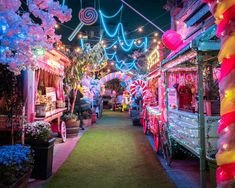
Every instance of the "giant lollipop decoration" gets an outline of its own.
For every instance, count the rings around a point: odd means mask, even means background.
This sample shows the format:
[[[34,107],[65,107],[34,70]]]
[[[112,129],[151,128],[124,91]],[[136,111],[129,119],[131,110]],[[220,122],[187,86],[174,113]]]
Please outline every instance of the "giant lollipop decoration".
[[[79,24],[72,33],[67,40],[72,41],[74,38],[84,25],[88,25],[88,26],[93,24],[97,21],[98,17],[98,14],[96,10],[92,7],[88,7],[84,9],[82,9],[79,11],[79,15],[78,16],[81,23],[79,23]]]

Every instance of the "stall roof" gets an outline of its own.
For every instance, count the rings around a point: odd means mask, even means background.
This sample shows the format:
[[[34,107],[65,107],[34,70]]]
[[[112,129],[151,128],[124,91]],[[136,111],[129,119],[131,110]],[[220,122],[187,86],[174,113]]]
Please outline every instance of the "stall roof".
[[[68,57],[67,57],[63,54],[60,52],[56,50],[51,50],[53,51],[47,51],[44,56],[39,59],[38,60],[38,67],[41,69],[51,73],[55,75],[64,76],[64,67],[69,66],[71,62]]]
[[[164,66],[168,63],[172,61],[178,57],[184,54],[192,49],[194,51],[205,51],[203,52],[210,51],[219,51],[220,49],[220,41],[217,39],[212,39],[215,38],[216,27],[217,26],[213,25],[205,31],[200,33],[199,35],[194,37],[195,38],[190,38],[186,41],[176,50],[170,53],[167,58],[166,58],[162,61],[161,65]],[[184,60],[187,61],[187,60],[188,59]]]

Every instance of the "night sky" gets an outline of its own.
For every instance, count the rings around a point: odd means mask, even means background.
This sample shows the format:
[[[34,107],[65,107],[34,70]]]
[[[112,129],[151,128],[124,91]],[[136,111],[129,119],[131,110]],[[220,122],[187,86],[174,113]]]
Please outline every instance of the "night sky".
[[[109,15],[113,15],[119,9],[122,4],[120,0],[70,0],[65,0],[67,6],[72,9],[72,20],[63,24],[66,26],[61,25],[57,32],[58,34],[62,34],[63,37],[62,40],[65,44],[69,45],[78,43],[78,40],[74,39],[71,43],[67,39],[68,37],[76,26],[78,25],[79,21],[78,17],[78,13],[81,7],[80,5],[81,1],[83,8],[90,6],[94,6],[97,10],[101,9],[105,14]],[[122,16],[118,16],[117,19],[112,19],[110,25],[116,26],[120,20],[123,22],[125,31],[128,33],[126,38],[136,38],[146,36],[152,37],[154,31],[157,31],[156,28],[149,24],[132,10],[125,5],[122,12]],[[166,3],[166,0],[125,0],[130,4],[139,11],[161,28],[165,30],[169,29],[170,25],[170,17],[169,12],[163,9],[163,5]],[[100,26],[100,21],[98,20],[95,25],[91,26],[86,26],[82,28],[81,32],[85,32],[91,30],[99,30]],[[143,33],[131,32],[132,31],[143,25],[146,25]],[[98,36],[96,36],[89,40],[98,40]],[[107,37],[107,41],[109,40]]]

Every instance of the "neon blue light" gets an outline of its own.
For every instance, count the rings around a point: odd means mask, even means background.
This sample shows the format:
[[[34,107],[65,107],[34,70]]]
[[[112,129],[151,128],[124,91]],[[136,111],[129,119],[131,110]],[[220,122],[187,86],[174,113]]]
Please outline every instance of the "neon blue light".
[[[140,45],[134,44],[135,39],[132,39],[128,41],[125,35],[125,33],[123,25],[120,21],[117,26],[112,33],[108,28],[104,18],[108,18],[109,19],[113,18],[119,14],[123,7],[121,7],[118,11],[117,13],[112,16],[108,16],[102,13],[102,12],[100,9],[99,11],[101,22],[105,31],[108,36],[112,38],[117,37],[118,39],[119,44],[121,47],[123,51],[128,52],[135,46],[135,47],[140,48],[144,47],[144,51],[146,51],[148,45],[148,41],[146,36],[145,39]],[[111,46],[110,46],[105,49],[109,49],[113,47],[116,43],[115,41]],[[118,35],[121,34],[122,38],[122,41]],[[123,43],[125,44],[121,45],[121,44],[123,40]]]
[[[113,38],[113,37],[117,36],[117,35],[119,32],[119,28],[121,24],[122,23],[118,23],[117,27],[116,28],[112,34],[108,29],[103,17],[103,15],[101,11],[99,11],[101,20],[101,22],[105,30],[105,31],[109,37]]]
[[[81,48],[84,49],[84,40],[82,39],[80,39]]]
[[[113,15],[112,16],[108,16],[104,14],[102,14],[104,18],[110,19],[115,17],[122,11],[123,7],[123,4],[118,11]],[[100,10],[99,9],[99,11],[100,11]]]

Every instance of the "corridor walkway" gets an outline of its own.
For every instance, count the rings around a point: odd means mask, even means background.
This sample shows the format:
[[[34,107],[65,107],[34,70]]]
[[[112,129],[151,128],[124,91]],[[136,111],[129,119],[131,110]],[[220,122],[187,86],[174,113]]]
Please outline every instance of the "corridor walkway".
[[[100,121],[93,127],[83,135],[72,154],[56,174],[44,187],[47,188],[62,188],[66,187],[77,188],[159,188],[170,188],[175,186],[167,176],[155,155],[146,137],[143,133],[141,127],[133,127],[130,120],[128,117],[127,113],[113,112],[106,111]]]

